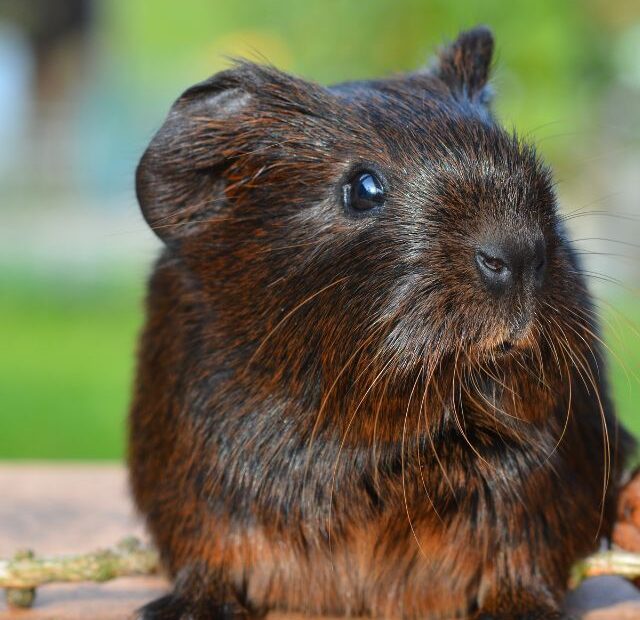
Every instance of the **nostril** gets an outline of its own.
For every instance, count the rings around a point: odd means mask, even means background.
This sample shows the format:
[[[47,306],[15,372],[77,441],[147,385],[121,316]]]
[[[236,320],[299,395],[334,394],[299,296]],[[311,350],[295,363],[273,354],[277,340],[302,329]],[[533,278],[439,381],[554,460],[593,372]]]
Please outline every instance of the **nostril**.
[[[512,282],[513,275],[513,267],[505,250],[498,246],[488,244],[481,248],[477,248],[475,254],[476,263],[479,274],[483,282],[488,289],[495,294],[499,294],[503,292],[509,287]]]
[[[515,237],[506,236],[483,243],[475,248],[475,258],[477,270],[483,282],[492,292],[503,293],[515,286],[526,289],[531,285],[540,286],[548,268],[544,240],[540,240],[533,242]]]
[[[487,254],[481,251],[477,251],[476,256],[477,261],[480,263],[480,266],[492,272],[499,274],[504,271],[507,267],[505,262],[501,259]]]

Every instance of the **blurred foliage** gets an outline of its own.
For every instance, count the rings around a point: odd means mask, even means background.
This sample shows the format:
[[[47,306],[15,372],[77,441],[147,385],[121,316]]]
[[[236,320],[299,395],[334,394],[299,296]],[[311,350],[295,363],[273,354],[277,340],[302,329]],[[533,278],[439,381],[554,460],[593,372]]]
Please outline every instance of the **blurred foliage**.
[[[226,66],[229,56],[245,56],[258,61],[265,61],[323,83],[374,76],[415,69],[425,63],[441,43],[454,38],[460,30],[484,22],[493,28],[497,42],[495,84],[497,109],[504,121],[536,136],[563,133],[545,147],[557,164],[588,127],[600,97],[614,74],[612,51],[618,30],[640,19],[640,3],[560,0],[543,0],[510,3],[500,0],[478,2],[441,0],[369,0],[363,3],[350,0],[326,0],[316,3],[293,0],[254,0],[250,2],[232,3],[192,0],[180,3],[180,11],[171,0],[142,1],[112,0],[101,5],[103,42],[108,48],[108,73],[115,82],[125,82],[128,93],[143,98],[152,110],[145,123],[150,132],[180,90]],[[614,18],[619,10],[627,17],[622,24]]]
[[[3,326],[3,353],[0,357],[0,399],[3,412],[0,436],[0,458],[57,458],[86,459],[121,458],[124,453],[124,419],[128,404],[134,365],[135,341],[140,320],[141,281],[134,282],[125,274],[117,274],[97,282],[79,284],[71,280],[39,278],[27,273],[17,272],[2,277],[3,297],[0,306],[0,322]]]
[[[132,189],[135,162],[180,91],[230,64],[229,57],[244,56],[325,83],[413,70],[425,64],[441,44],[454,38],[460,30],[483,22],[493,28],[497,43],[494,80],[498,116],[540,145],[561,179],[580,171],[585,180],[576,194],[590,201],[609,190],[598,186],[594,168],[581,167],[594,144],[608,144],[610,129],[618,120],[623,132],[610,142],[616,149],[623,141],[640,140],[629,105],[628,92],[620,89],[621,70],[640,84],[640,2],[636,0],[532,0],[513,2],[502,0],[321,0],[250,0],[232,3],[219,0],[96,0],[91,5],[87,47],[64,49],[61,73],[69,78],[70,89],[58,91],[65,100],[52,102],[54,124],[35,137],[32,150],[27,150],[25,180],[44,210],[51,209],[50,187],[63,188],[80,205],[89,194],[95,204],[105,207],[107,195],[126,196],[119,204],[136,210]],[[93,280],[80,281],[73,272],[47,277],[3,265],[0,286],[0,323],[4,326],[0,361],[0,458],[120,458],[124,455],[125,419],[133,374],[136,333],[142,319],[143,281],[128,271],[96,274]],[[612,368],[616,398],[623,418],[640,437],[640,420],[636,411],[640,398],[640,334],[605,305],[606,336],[613,349]],[[26,10],[39,4],[34,0],[0,0],[0,16],[13,17],[33,32],[47,22],[40,13]],[[637,300],[617,299],[613,303],[635,322],[640,314]],[[15,182],[10,202],[18,212],[28,203],[19,200],[25,187]],[[83,64],[68,63],[67,54],[82,48]],[[604,103],[616,87],[619,114]],[[602,176],[608,175],[616,165],[612,158]],[[42,146],[41,140],[51,135],[53,141]],[[11,172],[5,182],[10,186],[15,175]],[[15,237],[22,243],[24,229]],[[57,0],[39,0],[42,6]]]

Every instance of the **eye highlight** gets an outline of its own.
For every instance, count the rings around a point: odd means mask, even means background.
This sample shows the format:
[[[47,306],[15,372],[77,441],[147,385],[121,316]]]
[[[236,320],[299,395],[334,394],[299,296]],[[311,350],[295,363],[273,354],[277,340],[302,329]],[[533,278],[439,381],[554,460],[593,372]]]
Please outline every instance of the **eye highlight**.
[[[384,204],[386,197],[385,187],[377,174],[371,171],[366,170],[357,172],[350,181],[343,186],[343,203],[345,208],[360,212],[364,212],[369,211]]]

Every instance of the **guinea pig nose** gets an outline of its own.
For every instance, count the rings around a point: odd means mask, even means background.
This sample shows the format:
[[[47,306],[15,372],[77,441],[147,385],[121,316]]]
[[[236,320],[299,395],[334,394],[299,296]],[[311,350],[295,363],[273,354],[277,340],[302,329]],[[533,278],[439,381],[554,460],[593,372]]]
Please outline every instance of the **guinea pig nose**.
[[[476,262],[481,277],[485,285],[494,293],[500,293],[505,291],[515,283],[519,282],[526,286],[539,286],[543,279],[546,266],[546,254],[544,241],[540,239],[535,241],[527,241],[511,239],[506,239],[499,242],[486,243],[476,249]]]
[[[512,268],[507,253],[500,246],[494,245],[486,245],[477,249],[475,256],[477,266],[481,277],[486,286],[491,290],[496,293],[500,292],[510,284],[513,277]]]

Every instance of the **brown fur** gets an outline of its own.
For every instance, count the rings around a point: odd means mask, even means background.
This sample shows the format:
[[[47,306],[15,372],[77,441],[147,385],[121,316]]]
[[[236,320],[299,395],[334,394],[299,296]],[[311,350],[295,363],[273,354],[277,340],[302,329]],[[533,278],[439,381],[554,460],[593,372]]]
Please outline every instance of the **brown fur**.
[[[490,32],[478,27],[444,49],[433,68],[390,79],[322,87],[266,67],[242,63],[185,92],[143,156],[137,174],[138,197],[146,220],[167,245],[152,277],[131,420],[130,468],[133,494],[175,583],[175,593],[145,607],[143,618],[216,618],[277,609],[394,618],[558,618],[570,564],[596,547],[599,536],[610,531],[619,471],[631,441],[617,425],[609,398],[596,318],[584,279],[558,214],[550,175],[531,148],[499,127],[490,112],[487,79],[493,43]],[[472,257],[479,241],[503,236],[526,243],[541,237],[546,247],[545,277],[540,289],[519,283],[508,295],[492,296],[481,283]],[[373,169],[384,179],[389,195],[379,212],[365,215],[344,211],[340,188],[358,168]],[[499,353],[505,340],[514,344],[511,353]]]

